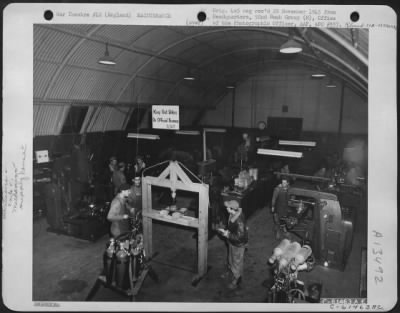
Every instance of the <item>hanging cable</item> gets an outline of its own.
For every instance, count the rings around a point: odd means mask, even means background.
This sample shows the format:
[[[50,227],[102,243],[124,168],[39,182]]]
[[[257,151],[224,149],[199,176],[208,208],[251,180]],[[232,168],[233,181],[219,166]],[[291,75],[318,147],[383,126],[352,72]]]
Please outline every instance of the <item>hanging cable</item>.
[[[166,161],[161,162],[153,165],[144,169],[142,173],[142,177],[144,177],[144,173],[148,170],[152,168],[155,168],[160,166],[166,163],[172,162],[170,160],[166,160]],[[191,171],[184,165],[181,162],[177,161],[177,163],[193,176],[201,183],[203,184],[203,182]]]
[[[166,160],[166,161],[161,162],[153,165],[144,169],[142,173],[142,177],[144,177],[144,173],[148,170],[152,168],[154,168],[162,165],[163,164],[168,163],[166,162],[170,162],[170,160]]]
[[[191,175],[195,177],[199,182],[203,184],[203,181],[199,178],[185,166],[180,162],[178,160],[178,164],[188,171]]]
[[[136,132],[139,134],[139,99],[137,96],[136,101]],[[139,136],[137,136],[136,141],[136,154],[135,163],[139,154]],[[133,92],[134,94],[135,84],[135,80],[133,80],[132,94]]]

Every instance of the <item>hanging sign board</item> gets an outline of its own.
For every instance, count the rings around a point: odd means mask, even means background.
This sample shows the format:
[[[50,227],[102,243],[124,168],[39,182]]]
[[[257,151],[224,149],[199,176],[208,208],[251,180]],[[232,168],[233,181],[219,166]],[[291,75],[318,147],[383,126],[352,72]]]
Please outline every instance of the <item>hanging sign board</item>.
[[[175,105],[152,105],[152,129],[162,129],[179,130],[179,106]]]

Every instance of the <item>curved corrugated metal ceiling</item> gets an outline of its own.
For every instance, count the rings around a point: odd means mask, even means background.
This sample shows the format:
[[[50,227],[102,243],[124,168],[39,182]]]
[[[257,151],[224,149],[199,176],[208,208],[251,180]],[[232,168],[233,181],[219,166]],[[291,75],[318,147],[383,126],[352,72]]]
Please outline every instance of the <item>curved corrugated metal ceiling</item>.
[[[77,102],[93,105],[103,104],[126,105],[133,103],[141,105],[173,103],[198,109],[214,105],[226,91],[226,84],[238,83],[260,71],[267,71],[272,67],[277,68],[281,65],[303,65],[305,78],[310,74],[311,69],[318,68],[327,71],[332,75],[347,82],[348,86],[366,98],[368,86],[368,29],[316,29],[312,28],[296,29],[295,39],[303,44],[303,52],[295,56],[284,56],[278,51],[281,44],[286,41],[289,28],[166,27],[152,26],[106,25],[51,25],[37,24],[34,29],[34,92],[35,104],[63,103],[70,104]],[[98,58],[104,55],[106,41],[108,43],[110,55],[118,62],[115,66],[105,66],[97,63]],[[198,78],[193,82],[184,81],[183,77],[190,68]],[[124,124],[117,111],[114,129]],[[92,123],[93,129],[100,130],[101,126]],[[38,129],[38,134],[43,132]]]

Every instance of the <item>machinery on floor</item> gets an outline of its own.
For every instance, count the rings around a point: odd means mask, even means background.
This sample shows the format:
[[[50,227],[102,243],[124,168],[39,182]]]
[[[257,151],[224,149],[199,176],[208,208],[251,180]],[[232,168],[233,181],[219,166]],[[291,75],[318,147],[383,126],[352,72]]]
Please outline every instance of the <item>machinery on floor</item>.
[[[348,198],[348,191],[343,192],[340,187],[330,184],[324,187],[306,182],[297,181],[286,190],[281,189],[278,196],[286,200],[276,202],[283,207],[277,208],[278,212],[285,212],[280,215],[276,233],[277,238],[286,237],[299,241],[303,244],[309,242],[315,256],[317,263],[327,267],[332,267],[344,270],[347,260],[352,248],[353,227],[354,223],[356,210],[354,206],[349,206],[350,202],[342,201],[346,195]],[[316,177],[292,174],[285,175],[291,177],[314,179]]]
[[[301,271],[310,271],[313,269],[315,262],[311,247],[308,245],[301,246],[298,242],[294,241],[293,242],[284,238],[274,250],[269,260],[269,264],[272,265],[273,278],[268,290],[267,302],[272,303],[296,303],[294,302],[304,303],[308,302],[317,303],[320,301],[320,296],[322,288],[321,284],[315,283],[305,286],[304,282],[298,279],[298,273]]]
[[[131,229],[130,231],[115,238],[111,238],[108,242],[103,257],[103,272],[98,278],[95,284],[85,300],[89,301],[93,298],[101,285],[125,296],[129,297],[131,301],[134,301],[148,273],[153,280],[158,281],[158,277],[149,264],[150,258],[146,258],[143,240],[142,224],[141,211],[130,219],[131,223]]]

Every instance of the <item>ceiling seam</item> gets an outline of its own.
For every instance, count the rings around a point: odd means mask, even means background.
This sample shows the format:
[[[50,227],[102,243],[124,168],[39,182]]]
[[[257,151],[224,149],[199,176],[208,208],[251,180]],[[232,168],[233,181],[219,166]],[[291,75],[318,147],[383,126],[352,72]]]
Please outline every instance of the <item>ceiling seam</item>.
[[[253,28],[226,28],[222,29],[207,31],[195,34],[187,37],[168,46],[161,50],[158,54],[161,54],[173,47],[174,47],[188,40],[202,36],[212,33],[219,32],[224,31],[222,32],[231,31],[240,31],[247,30],[263,32],[271,34],[271,33],[276,35],[279,36],[287,36],[287,34],[283,32],[263,29]],[[135,74],[134,73],[129,81],[128,79],[128,84],[134,79],[136,74],[138,73],[154,59],[152,58],[148,59],[143,65],[138,68]],[[177,86],[176,85],[170,88],[173,90],[175,90]],[[167,100],[171,93],[171,92],[170,91],[166,97]],[[116,102],[117,101],[118,101],[121,95],[121,93],[117,98]],[[350,65],[343,64],[345,65],[345,66],[350,68],[351,69]],[[127,85],[123,87],[123,91],[125,90]],[[359,75],[356,71],[352,71],[356,73]],[[322,48],[319,50],[323,51]],[[304,40],[300,40],[303,41],[304,43]]]
[[[57,79],[61,73],[67,63],[79,47],[84,43],[86,39],[83,38],[76,43],[67,54],[62,62],[54,74],[44,94],[43,99],[47,99],[48,96]],[[98,25],[92,28],[88,33],[89,37],[99,29],[103,26],[102,25]]]
[[[199,33],[183,38],[183,39],[173,43],[164,48],[159,51],[157,55],[161,55],[162,54],[171,48],[181,44],[182,43],[192,39],[195,38],[213,33],[228,31],[234,31],[238,29],[227,28],[223,28],[221,29],[214,29],[210,31],[207,31]],[[155,58],[156,57],[152,57],[148,60],[137,69],[136,73],[132,75],[132,76],[125,86],[123,88],[120,95],[116,98],[117,102],[127,87],[135,78],[137,74]],[[278,32],[280,36],[286,36],[286,34],[280,33]],[[270,33],[278,33],[275,31],[267,31]],[[248,29],[252,30],[252,27]]]
[[[360,78],[366,83],[368,83],[367,79],[360,73],[355,69],[354,69],[346,62],[342,61],[337,57],[328,51],[318,46],[317,48],[324,52],[327,55],[343,65],[347,68],[351,69],[355,75],[356,75]],[[250,47],[252,48],[248,48],[237,50],[231,51],[219,56],[215,57],[211,62],[211,63],[205,64],[207,65],[211,64],[213,62],[214,62],[221,57],[224,57],[230,54],[231,54],[243,51],[261,50],[265,49],[266,50],[272,50],[268,47],[265,48],[261,47]],[[310,57],[311,55],[303,53],[301,54],[304,56]],[[311,59],[315,59],[318,60],[315,58],[311,57]],[[199,66],[203,66],[204,63]]]

